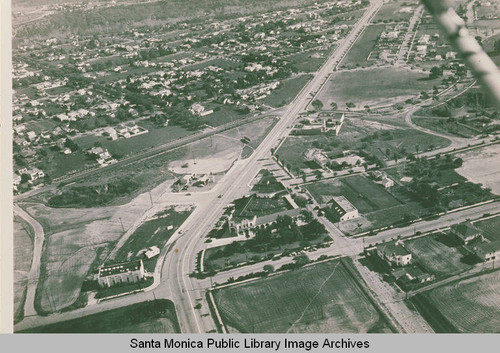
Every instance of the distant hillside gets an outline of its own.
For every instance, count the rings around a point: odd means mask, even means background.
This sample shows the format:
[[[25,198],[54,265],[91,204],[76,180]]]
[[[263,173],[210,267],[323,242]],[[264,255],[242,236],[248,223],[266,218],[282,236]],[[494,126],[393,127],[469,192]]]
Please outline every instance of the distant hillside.
[[[127,28],[144,25],[159,25],[163,22],[171,22],[175,20],[184,20],[202,16],[205,18],[209,16],[216,18],[224,18],[273,9],[304,5],[323,1],[305,0],[278,0],[274,1],[264,0],[165,0],[155,1],[117,0],[116,6],[108,7],[101,7],[97,9],[87,9],[81,6],[75,9],[60,11],[36,21],[23,24],[16,28],[16,38],[28,38],[33,35],[50,35],[54,33],[66,33],[89,34],[120,30]],[[75,0],[44,0],[42,4],[53,4],[72,3],[80,5],[85,3]],[[14,0],[19,7],[23,4],[40,4],[37,0]],[[99,3],[109,5],[110,1]]]

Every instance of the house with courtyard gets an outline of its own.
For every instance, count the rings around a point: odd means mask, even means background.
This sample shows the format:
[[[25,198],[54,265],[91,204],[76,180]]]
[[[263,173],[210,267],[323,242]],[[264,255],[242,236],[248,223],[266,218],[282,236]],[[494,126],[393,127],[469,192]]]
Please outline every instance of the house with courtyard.
[[[481,230],[473,225],[471,222],[468,221],[457,224],[451,226],[450,231],[462,244],[466,245],[473,241],[473,240],[478,239],[483,240],[483,234]]]
[[[118,284],[127,283],[137,283],[143,281],[145,278],[145,271],[142,259],[134,261],[118,263],[104,266],[104,265],[99,268],[98,277],[98,282],[99,286],[104,288],[113,286]]]
[[[412,259],[412,255],[404,246],[402,240],[399,240],[381,244],[376,247],[377,253],[378,256],[392,266],[405,266],[409,264]]]

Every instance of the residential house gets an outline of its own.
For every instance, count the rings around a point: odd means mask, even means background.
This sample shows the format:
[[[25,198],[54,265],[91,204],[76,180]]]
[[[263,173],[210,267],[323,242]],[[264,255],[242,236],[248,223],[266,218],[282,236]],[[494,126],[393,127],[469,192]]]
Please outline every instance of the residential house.
[[[498,259],[500,259],[500,240],[496,241],[490,242],[489,243],[485,242],[483,242],[475,246],[475,254],[483,261],[488,261]]]
[[[378,256],[382,259],[386,261],[391,265],[400,266],[406,266],[411,262],[412,258],[412,254],[403,246],[403,242],[400,240],[390,242],[381,244],[376,247]]]
[[[475,239],[479,239],[483,240],[483,234],[481,230],[473,225],[472,223],[467,221],[468,222],[463,222],[459,224],[452,225],[450,229],[451,233],[457,237],[459,241],[466,245]]]

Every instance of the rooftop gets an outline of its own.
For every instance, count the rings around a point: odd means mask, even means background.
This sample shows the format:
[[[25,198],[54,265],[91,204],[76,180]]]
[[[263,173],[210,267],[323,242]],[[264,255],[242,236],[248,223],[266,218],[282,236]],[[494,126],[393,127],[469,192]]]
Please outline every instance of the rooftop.
[[[451,227],[452,231],[466,237],[469,236],[473,236],[483,232],[479,228],[475,227],[472,223],[468,222],[464,222],[459,224],[453,225]]]
[[[488,243],[484,242],[477,245],[477,248],[482,250],[483,253],[490,253],[495,252],[500,250],[500,240],[496,241],[495,241]]]
[[[141,260],[135,260],[137,261],[118,263],[106,266],[102,266],[99,270],[99,277],[104,277],[121,273],[136,271],[140,269],[143,265]]]
[[[392,242],[384,243],[377,246],[377,248],[385,254],[387,255],[398,256],[403,256],[411,254],[403,247],[403,246],[401,241],[394,241]]]
[[[332,201],[342,208],[342,210],[346,213],[358,210],[343,196],[334,196],[332,199]]]

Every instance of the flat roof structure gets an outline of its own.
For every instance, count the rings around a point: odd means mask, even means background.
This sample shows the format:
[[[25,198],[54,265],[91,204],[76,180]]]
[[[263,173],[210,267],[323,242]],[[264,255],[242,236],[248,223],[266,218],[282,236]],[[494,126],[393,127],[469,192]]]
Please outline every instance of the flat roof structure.
[[[118,263],[106,266],[102,266],[99,270],[99,277],[104,277],[113,275],[121,273],[131,272],[139,270],[143,266],[142,264],[142,260],[134,260],[136,261]]]

